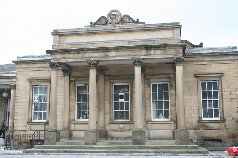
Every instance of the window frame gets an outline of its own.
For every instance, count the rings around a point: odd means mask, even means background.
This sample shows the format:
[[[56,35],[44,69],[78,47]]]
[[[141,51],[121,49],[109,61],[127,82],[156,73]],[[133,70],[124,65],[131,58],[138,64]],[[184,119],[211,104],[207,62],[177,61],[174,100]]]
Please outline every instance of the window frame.
[[[201,114],[201,119],[204,120],[220,120],[221,116],[220,108],[221,110],[220,103],[220,84],[218,80],[201,80],[200,83],[200,98]],[[203,112],[203,105],[202,105],[204,100],[209,101],[209,100],[213,102],[215,100],[219,101],[218,102],[218,109],[217,107],[219,114],[218,112],[219,117],[215,117],[213,116],[212,118],[206,117],[204,117]],[[203,95],[202,83],[206,83],[206,87],[208,82],[215,82],[217,83],[217,87],[218,97],[217,99],[211,98],[213,99],[203,99],[202,95]],[[212,108],[213,112],[215,111],[213,110],[217,108]],[[214,92],[213,88],[212,90],[212,94]],[[208,91],[209,90],[205,91],[208,92]],[[207,106],[208,108],[208,103]],[[214,113],[213,114],[214,116]]]
[[[43,122],[44,123],[49,121],[49,112],[50,98],[50,94],[51,88],[50,83],[50,79],[45,78],[39,79],[41,78],[32,78],[28,79],[29,84],[30,82],[29,89],[29,94],[30,92],[29,98],[28,115],[28,122],[32,122],[39,123]],[[47,88],[47,99],[46,116],[46,120],[33,120],[32,114],[33,112],[33,86],[46,86]]]
[[[121,121],[123,122],[130,121],[132,116],[131,115],[131,84],[127,82],[128,83],[124,82],[120,83],[121,82],[115,82],[117,83],[113,83],[112,86],[112,120],[115,121]],[[115,112],[114,107],[114,101],[115,103],[114,98],[114,85],[128,85],[129,87],[129,91],[128,89],[129,95],[129,101],[124,101],[124,103],[127,102],[129,103],[129,110],[122,110],[123,111],[128,111],[129,116],[128,120],[124,119],[126,120],[122,119],[115,119],[115,114],[114,116]],[[124,105],[124,109],[125,109],[125,103]],[[119,101],[120,103],[120,98]],[[120,111],[120,110],[116,110],[119,111]]]
[[[48,87],[47,85],[32,85],[32,122],[46,122],[47,118],[47,107],[48,99],[49,95],[48,97],[48,90],[49,92]],[[37,90],[38,90],[38,92],[40,87],[44,87],[47,88],[46,94],[45,93],[43,94],[37,93],[39,96],[42,95],[46,95],[46,98],[47,96],[46,102],[35,102],[33,98],[34,98],[35,93],[36,95],[35,91],[35,88],[38,87]],[[46,114],[45,119],[40,120],[36,120],[34,119],[34,115],[35,111],[37,113],[43,113],[45,112]],[[44,103],[46,105],[45,110],[46,111],[40,110],[36,110],[34,109],[35,103]],[[43,116],[42,117],[43,119]]]
[[[89,119],[89,84],[85,83],[78,83],[77,85],[76,83],[75,96],[76,96],[75,99],[75,121],[88,121]],[[78,113],[78,105],[77,104],[81,102],[77,102],[78,98],[76,97],[78,97],[77,92],[78,86],[87,86],[87,91],[88,89],[87,96],[87,115],[88,115],[87,119],[82,119],[84,118],[78,119],[77,115]]]
[[[150,86],[151,102],[151,120],[154,121],[170,121],[171,115],[171,104],[170,106],[171,102],[170,89],[170,82],[168,81],[164,81],[160,82],[151,82]],[[168,110],[169,112],[169,117],[167,118],[155,118],[154,115],[153,99],[153,94],[152,85],[155,84],[158,86],[160,84],[165,84],[165,82],[168,86],[168,100],[163,100],[163,111],[165,110],[164,107],[164,101],[168,101],[169,102],[169,106],[168,104],[169,108]],[[157,92],[158,94],[158,89]]]
[[[203,122],[203,121],[207,122],[208,121],[220,121],[224,119],[223,102],[222,103],[223,98],[222,97],[222,78],[224,74],[222,73],[199,73],[194,75],[197,79],[198,95],[198,103],[199,117],[199,121]],[[218,83],[218,95],[219,101],[218,99],[219,105],[219,119],[217,118],[218,119],[203,118],[203,112],[202,114],[203,109],[202,104],[202,93],[201,82],[204,81],[217,81]]]

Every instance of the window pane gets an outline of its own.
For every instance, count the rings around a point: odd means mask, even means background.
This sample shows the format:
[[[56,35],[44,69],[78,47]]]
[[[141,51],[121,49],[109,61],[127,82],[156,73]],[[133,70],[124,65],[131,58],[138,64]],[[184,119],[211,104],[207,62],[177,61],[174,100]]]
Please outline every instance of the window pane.
[[[158,84],[158,92],[163,92],[163,88],[162,84]]]
[[[43,112],[43,120],[46,120],[46,112]]]
[[[119,109],[122,110],[124,110],[124,102],[121,102],[119,103],[120,107]]]
[[[168,84],[163,84],[163,89],[164,91],[168,91]]]
[[[119,102],[114,102],[114,110],[119,110]]]
[[[115,94],[114,95],[114,101],[119,101],[119,93]]]
[[[125,95],[125,101],[129,101],[129,93],[125,93],[124,97]]]
[[[203,109],[203,118],[208,118],[208,113],[207,109]]]
[[[208,99],[212,99],[213,98],[212,95],[212,91],[207,91],[208,97]]]
[[[219,110],[218,109],[214,109],[214,118],[219,118]]]
[[[129,110],[129,102],[125,102],[125,110]]]
[[[207,108],[207,101],[205,100],[206,101],[202,101],[202,106],[205,111]]]
[[[201,84],[202,88],[202,90],[206,90],[206,82],[202,82]]]
[[[32,110],[36,111],[40,111],[38,109],[38,103],[34,103],[34,109]]]
[[[212,109],[213,108],[212,101],[210,99],[208,102],[208,106],[207,107],[208,109]]]
[[[169,109],[169,101],[165,101],[164,104],[164,109]]]
[[[213,91],[213,99],[218,99],[218,91]]]
[[[164,114],[163,115],[163,110],[158,110],[158,118],[161,118],[159,119],[163,118]]]
[[[213,108],[218,108],[218,102],[219,101],[215,100],[213,102]]]
[[[202,91],[202,99],[207,99],[207,91]]]
[[[157,100],[157,93],[152,93],[152,100]]]
[[[163,100],[163,92],[159,92],[158,95],[158,100]]]
[[[208,118],[213,118],[213,109],[208,109]]]
[[[85,94],[82,94],[82,102],[87,102],[88,101],[87,96],[89,95]]]
[[[164,92],[164,100],[169,100],[169,96],[168,92]]]
[[[207,90],[212,90],[212,82],[207,82]]]
[[[164,110],[164,118],[169,118],[169,110]]]
[[[128,94],[129,90],[129,85],[124,85],[124,89],[123,92],[127,92]]]
[[[152,92],[157,92],[157,84],[152,84]]]
[[[126,111],[125,114],[125,120],[129,120],[129,111]]]
[[[213,82],[213,90],[218,90],[218,86],[217,82]]]
[[[159,100],[157,109],[163,109],[163,103],[164,102],[160,101]]]

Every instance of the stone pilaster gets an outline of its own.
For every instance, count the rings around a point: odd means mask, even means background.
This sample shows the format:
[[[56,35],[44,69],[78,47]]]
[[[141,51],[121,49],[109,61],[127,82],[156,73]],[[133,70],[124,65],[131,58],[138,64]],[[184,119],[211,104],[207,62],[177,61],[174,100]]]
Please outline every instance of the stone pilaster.
[[[9,130],[12,131],[14,130],[14,121],[15,107],[15,101],[16,89],[16,85],[10,85],[11,89],[11,95],[10,106],[10,110],[9,125]]]
[[[185,112],[184,99],[183,78],[183,64],[184,60],[183,57],[178,57],[175,59],[176,71],[176,104],[177,120],[176,118],[177,124],[177,130],[175,131],[175,135],[177,143],[180,144],[188,144],[189,142],[189,134],[187,130],[186,131],[185,122]]]
[[[96,78],[96,69],[99,63],[98,61],[94,60],[88,60],[87,62],[89,66],[89,102],[89,115],[88,130],[85,134],[84,141],[85,144],[92,144],[90,145],[96,144],[97,139],[97,135],[96,131],[97,127],[97,101]]]
[[[63,121],[63,128],[60,133],[60,139],[67,139],[65,140],[69,139],[69,78],[71,71],[70,67],[66,64],[61,64],[62,70],[64,77],[64,104]]]
[[[134,65],[135,71],[135,78],[134,76],[135,84],[135,106],[134,104],[135,111],[135,115],[134,119],[135,125],[135,129],[132,133],[132,144],[135,145],[144,145],[145,143],[145,139],[144,122],[144,116],[143,107],[142,102],[143,104],[142,95],[142,89],[141,70],[141,66],[143,63],[141,59],[137,58],[136,59],[132,59]]]
[[[104,86],[104,80],[105,70],[106,72],[105,68],[104,68],[100,66],[97,70],[98,74],[98,116],[97,129],[98,133],[96,134],[98,134],[97,138],[100,139],[105,139],[106,134],[105,133],[105,103],[104,96],[105,98],[104,91],[105,93]]]
[[[49,121],[49,129],[46,133],[45,140],[46,141],[45,144],[56,144],[56,143],[59,139],[59,132],[57,130],[57,95],[58,77],[58,69],[60,65],[59,63],[55,62],[50,62],[49,65],[51,68],[51,102],[50,106]]]

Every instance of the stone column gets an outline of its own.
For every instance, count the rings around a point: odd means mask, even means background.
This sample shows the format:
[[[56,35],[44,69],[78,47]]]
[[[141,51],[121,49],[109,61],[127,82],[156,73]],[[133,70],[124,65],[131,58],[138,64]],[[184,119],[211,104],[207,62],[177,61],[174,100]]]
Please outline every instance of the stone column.
[[[54,62],[50,62],[49,66],[51,67],[51,96],[50,100],[51,100],[50,106],[49,117],[49,129],[46,133],[45,138],[45,144],[56,144],[56,143],[59,139],[59,134],[57,130],[57,95],[58,77],[58,69],[60,65],[59,63]]]
[[[16,85],[11,85],[11,95],[10,106],[10,110],[9,125],[9,130],[12,131],[14,130],[14,120],[15,106],[15,99],[16,89]]]
[[[96,84],[96,69],[99,62],[94,60],[88,60],[87,62],[89,66],[89,102],[89,115],[88,130],[86,133],[85,131],[84,142],[87,145],[95,145],[97,140],[97,131],[96,133],[97,125],[97,107]]]
[[[105,70],[106,72],[105,68],[101,67],[99,67],[97,71],[99,75],[98,78],[98,117],[97,128],[98,134],[97,138],[100,139],[105,139],[105,105],[104,96],[105,98],[104,91],[104,80]]]
[[[141,67],[142,63],[143,63],[141,59],[137,58],[136,59],[132,59],[133,61],[134,66],[135,70],[135,78],[134,76],[135,84],[135,106],[134,104],[135,111],[135,115],[134,119],[135,125],[135,129],[132,134],[132,144],[135,145],[144,145],[145,143],[145,139],[144,122],[144,115],[142,103],[142,89],[141,72]]]
[[[185,122],[185,114],[184,99],[183,80],[183,64],[184,60],[182,57],[178,57],[175,59],[176,71],[176,104],[177,120],[176,118],[177,124],[177,130],[175,133],[175,137],[178,144],[188,144],[189,142],[189,134],[187,130],[186,131]]]
[[[63,67],[62,71],[64,76],[64,104],[63,121],[63,128],[60,134],[60,139],[64,139],[68,140],[69,138],[69,101],[70,103],[69,98],[69,78],[71,70],[69,66],[65,64],[61,65],[62,69]]]

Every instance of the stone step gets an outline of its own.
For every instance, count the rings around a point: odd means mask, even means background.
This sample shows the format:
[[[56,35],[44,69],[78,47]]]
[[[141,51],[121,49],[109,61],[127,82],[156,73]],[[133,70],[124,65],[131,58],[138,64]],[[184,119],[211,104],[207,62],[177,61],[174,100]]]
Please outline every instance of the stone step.
[[[187,149],[114,149],[110,150],[106,149],[26,149],[22,152],[27,153],[36,153],[40,154],[49,153],[86,153],[90,154],[95,153],[110,153],[117,154],[115,153],[132,154],[138,153],[143,154],[171,154],[175,155],[180,154],[208,154],[208,152],[207,150],[203,148],[198,148],[200,149],[193,149],[195,150]]]
[[[185,149],[192,150],[199,149],[199,146],[197,145],[35,145],[34,148],[37,149],[93,149],[98,150],[105,149],[109,150],[120,149],[132,149],[130,150],[139,149],[149,149],[153,150],[162,149]]]

